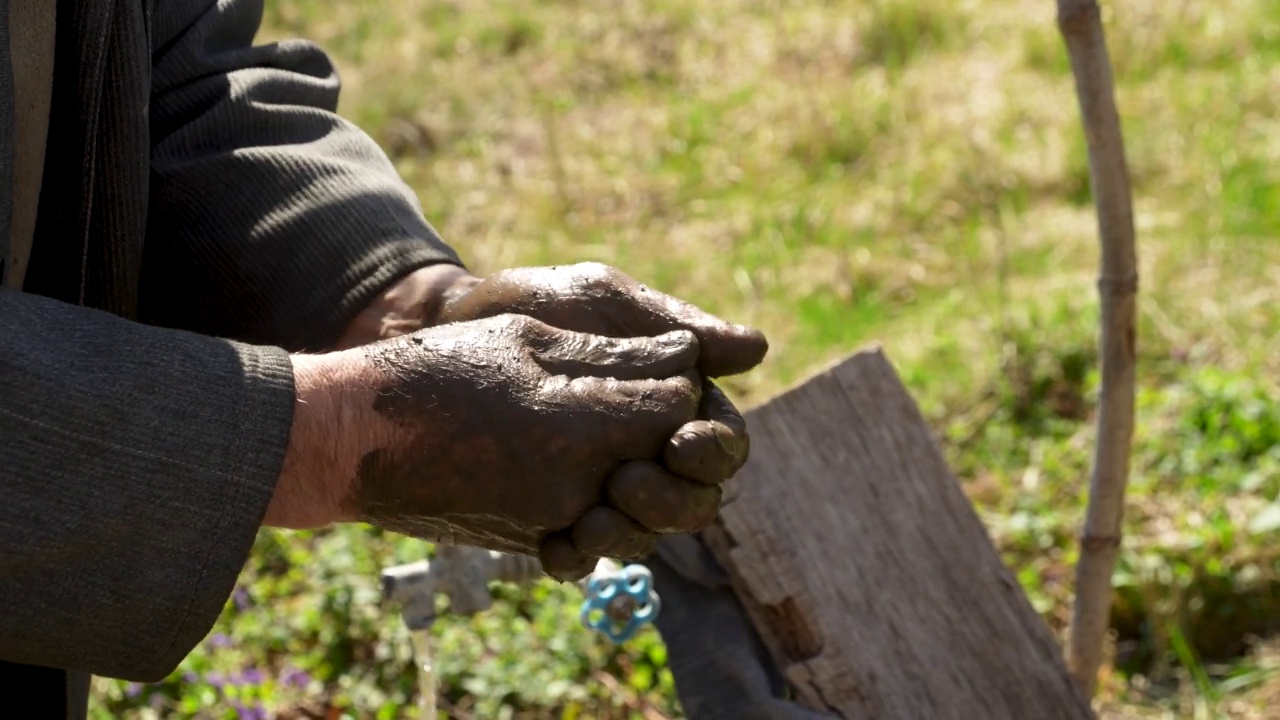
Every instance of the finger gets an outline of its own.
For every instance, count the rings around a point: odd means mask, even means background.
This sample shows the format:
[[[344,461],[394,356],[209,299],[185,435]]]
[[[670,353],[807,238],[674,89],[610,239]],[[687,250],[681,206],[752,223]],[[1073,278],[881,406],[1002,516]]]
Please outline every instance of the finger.
[[[633,380],[652,378],[658,379],[671,377],[696,368],[699,351],[697,338],[690,331],[678,330],[652,337],[618,338],[592,334],[564,331],[557,331],[551,341],[536,351],[535,356],[547,373],[579,377],[586,376]]]
[[[673,329],[687,329],[697,336],[701,349],[698,368],[710,378],[739,374],[754,368],[762,362],[768,350],[768,341],[760,331],[743,325],[730,323],[703,310],[694,305],[671,296],[639,285],[636,294],[637,304],[651,311],[651,323],[645,334],[653,334]]]
[[[671,474],[655,463],[647,461],[635,461],[626,463],[613,473],[606,482],[606,492],[610,504],[646,528],[656,532],[692,532],[703,529],[712,522],[718,513],[722,492],[720,485],[705,485],[693,483]]]
[[[555,533],[544,539],[539,548],[539,557],[544,573],[560,581],[576,581],[586,576],[594,569],[597,559],[589,557],[577,550],[568,533]]]
[[[716,484],[726,481],[742,468],[749,456],[749,436],[744,419],[721,389],[709,381],[704,383],[699,412],[699,419],[681,426],[666,445],[663,455],[664,464],[668,470],[678,476],[703,483]]]
[[[578,551],[587,555],[620,559],[637,559],[648,555],[655,547],[658,536],[638,524],[616,509],[605,507],[596,507],[586,513],[573,527],[571,533],[573,544]]]
[[[596,299],[595,308],[612,319],[611,326],[626,334],[651,336],[678,329],[689,330],[696,335],[701,346],[699,370],[708,376],[716,377],[746,372],[762,362],[768,350],[768,341],[760,331],[746,326],[727,322],[692,304],[647,287],[613,268],[593,265],[580,270],[584,277],[584,291],[589,290]]]
[[[660,457],[667,442],[681,426],[696,419],[701,391],[701,381],[693,371],[663,379],[621,380],[591,377],[578,377],[564,381],[559,391],[559,400],[564,406],[591,412],[600,418],[599,430],[618,460],[650,459]]]

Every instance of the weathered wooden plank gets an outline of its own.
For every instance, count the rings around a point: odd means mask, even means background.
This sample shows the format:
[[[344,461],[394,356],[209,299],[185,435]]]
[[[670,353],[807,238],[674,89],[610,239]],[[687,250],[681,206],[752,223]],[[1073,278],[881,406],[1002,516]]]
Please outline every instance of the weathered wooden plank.
[[[1070,679],[1057,643],[997,554],[985,530],[948,467],[927,424],[884,355],[876,348],[853,356],[747,414],[753,443],[751,459],[727,491],[732,498],[705,539],[734,578],[735,590],[805,706],[847,718],[993,720],[1045,720],[1092,717],[1089,706]]]

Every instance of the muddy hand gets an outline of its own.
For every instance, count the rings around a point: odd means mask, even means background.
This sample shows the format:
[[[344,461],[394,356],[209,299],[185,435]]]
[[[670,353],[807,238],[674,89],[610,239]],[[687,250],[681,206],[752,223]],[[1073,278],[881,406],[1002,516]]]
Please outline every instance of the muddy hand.
[[[597,556],[631,556],[648,552],[660,532],[695,531],[713,519],[721,491],[714,477],[723,471],[682,454],[684,428],[699,428],[698,409],[719,404],[714,392],[704,401],[695,370],[700,347],[691,332],[679,331],[654,337],[616,338],[560,330],[524,316],[503,315],[483,320],[440,326],[360,348],[375,374],[377,394],[372,409],[384,427],[382,440],[361,457],[352,505],[355,516],[374,525],[426,539],[541,555],[548,574],[569,580],[589,572]],[[666,454],[688,464],[699,483],[668,474],[655,462]]]
[[[692,305],[648,288],[616,269],[595,262],[567,266],[518,268],[497,273],[482,280],[468,277],[445,295],[437,322],[454,322],[507,312],[526,314],[558,328],[611,336],[655,335],[675,330],[688,330],[697,336],[701,350],[699,369],[706,378],[743,373],[759,364],[767,352],[768,342],[758,330],[727,322]],[[715,515],[719,499],[719,484],[733,476],[744,464],[749,454],[749,437],[744,420],[725,394],[706,380],[698,419],[679,428],[666,446],[661,458],[628,464],[610,480],[609,495],[612,505],[655,528],[663,526],[659,518],[644,517],[639,498],[674,497],[691,481],[708,486],[695,503],[685,507],[685,526],[694,520],[705,525]],[[574,542],[593,553],[622,558],[642,557],[650,545],[639,540],[624,547],[605,547],[589,522],[580,528]],[[590,521],[604,523],[607,511],[601,510]]]
[[[696,334],[702,350],[698,368],[707,378],[733,375],[752,369],[762,361],[769,347],[764,336],[755,329],[727,322],[688,303],[652,289],[616,269],[596,262],[562,266],[517,268],[498,272],[483,279],[469,278],[448,293],[436,319],[441,323],[470,320],[506,313],[529,315],[556,328],[616,337],[652,336],[675,330],[687,330]]]
[[[707,527],[717,516],[722,496],[722,483],[735,474],[747,460],[749,439],[744,420],[720,390],[707,380],[703,384],[697,419],[682,424],[663,445],[661,454],[652,458],[627,461],[610,475],[605,487],[608,506],[595,508],[575,524],[571,531],[551,538],[542,555],[546,572],[561,579],[576,579],[592,571],[596,557],[638,559],[652,553],[660,533],[686,533]]]

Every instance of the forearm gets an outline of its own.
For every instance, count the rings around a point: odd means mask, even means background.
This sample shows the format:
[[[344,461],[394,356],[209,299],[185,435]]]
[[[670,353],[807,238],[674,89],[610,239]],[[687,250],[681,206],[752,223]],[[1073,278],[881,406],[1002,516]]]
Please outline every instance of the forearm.
[[[264,526],[292,529],[308,529],[357,520],[358,512],[352,503],[362,456],[369,446],[385,440],[391,432],[371,409],[377,396],[363,354],[356,351],[312,355],[300,354],[291,357],[295,379],[295,412],[282,470],[263,522]]]
[[[295,396],[289,359],[285,352],[139,325],[106,314],[9,291],[0,291],[0,471],[6,498],[0,510],[0,657],[19,662],[74,669],[139,680],[156,680],[167,674],[210,629],[228,598],[273,494],[289,440]]]
[[[296,354],[292,356],[296,393],[296,407],[284,464],[263,524],[276,528],[305,529],[356,519],[357,512],[349,506],[360,460],[357,448],[380,439],[371,437],[381,419],[366,410],[373,405],[375,394],[358,359],[362,356],[345,351],[396,336],[407,334],[434,325],[441,305],[448,296],[477,280],[464,269],[453,264],[437,264],[415,271],[382,291],[350,322],[329,352],[321,354]]]
[[[152,190],[140,312],[145,322],[298,351],[332,349],[352,319],[389,285],[422,268],[436,264],[458,265],[459,259],[424,218],[417,198],[373,139],[336,113],[340,81],[331,63],[315,45],[297,40],[252,46],[262,11],[262,0],[173,0],[156,4],[153,19],[154,68],[150,112],[152,135]]]

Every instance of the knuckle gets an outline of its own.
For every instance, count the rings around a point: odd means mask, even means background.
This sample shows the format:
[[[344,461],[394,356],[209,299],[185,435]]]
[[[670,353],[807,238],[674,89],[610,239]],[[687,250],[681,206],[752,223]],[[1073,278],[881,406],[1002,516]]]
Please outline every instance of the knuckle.
[[[574,264],[573,269],[576,274],[584,279],[609,279],[616,271],[613,267],[601,262],[595,261],[587,261]]]
[[[532,329],[534,321],[530,316],[512,313],[507,313],[497,317],[506,325],[518,332],[525,332]]]
[[[499,313],[486,318],[473,321],[476,325],[496,327],[505,330],[518,330],[522,326],[523,316],[513,313]]]
[[[700,400],[698,382],[686,375],[681,375],[673,379],[675,396],[673,400],[681,413],[691,418],[696,416]]]
[[[649,423],[659,423],[663,428],[665,432],[670,432],[687,423],[696,419],[697,403],[696,399],[686,392],[682,392],[677,389],[668,388],[650,395],[651,404],[644,422]]]
[[[520,314],[509,313],[497,316],[504,328],[518,337],[527,340],[547,340],[552,338],[559,332],[544,323],[532,317]]]
[[[572,266],[576,284],[583,290],[593,294],[607,294],[617,290],[620,285],[619,281],[620,273],[614,268],[601,262],[585,262]]]
[[[696,334],[691,330],[683,328],[679,328],[670,332],[674,343],[684,346],[689,346],[696,349],[699,344],[699,340]]]

